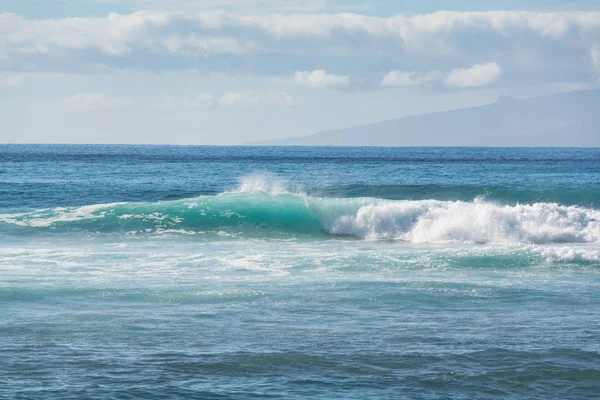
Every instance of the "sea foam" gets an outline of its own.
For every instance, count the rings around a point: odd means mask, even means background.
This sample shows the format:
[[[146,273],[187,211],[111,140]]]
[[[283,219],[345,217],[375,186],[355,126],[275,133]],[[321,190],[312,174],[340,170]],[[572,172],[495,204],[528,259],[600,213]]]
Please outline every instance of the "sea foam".
[[[564,206],[553,203],[538,203],[527,205],[500,205],[477,199],[471,202],[453,202],[429,200],[423,201],[388,201],[370,202],[353,211],[349,210],[331,221],[326,228],[332,233],[350,235],[365,239],[396,239],[416,243],[461,242],[472,243],[565,243],[598,242],[600,238],[600,211],[574,206]],[[318,204],[317,209],[328,208]]]

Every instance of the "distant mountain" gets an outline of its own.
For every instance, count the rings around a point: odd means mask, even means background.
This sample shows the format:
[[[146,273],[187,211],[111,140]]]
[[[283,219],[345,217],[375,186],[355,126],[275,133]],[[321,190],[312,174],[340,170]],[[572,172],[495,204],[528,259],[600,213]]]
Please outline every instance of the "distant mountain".
[[[308,136],[250,143],[254,145],[377,146],[563,146],[600,147],[600,89],[564,93],[522,100],[502,96],[494,103],[489,105],[408,117],[347,128],[324,131]]]

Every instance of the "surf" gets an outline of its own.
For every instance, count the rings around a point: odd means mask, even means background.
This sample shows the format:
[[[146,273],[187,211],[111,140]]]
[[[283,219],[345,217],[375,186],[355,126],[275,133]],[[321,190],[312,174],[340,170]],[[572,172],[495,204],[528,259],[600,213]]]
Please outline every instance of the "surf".
[[[479,198],[469,201],[415,200],[389,200],[369,197],[347,198],[315,197],[262,187],[258,190],[241,190],[181,200],[154,202],[129,202],[6,213],[0,214],[0,232],[16,234],[42,232],[71,232],[149,234],[163,233],[167,231],[192,234],[223,233],[244,237],[282,237],[306,236],[318,238],[340,236],[365,240],[394,240],[413,243],[514,243],[537,244],[564,243],[600,243],[600,210],[577,206],[567,206],[554,203],[542,203],[502,205]]]

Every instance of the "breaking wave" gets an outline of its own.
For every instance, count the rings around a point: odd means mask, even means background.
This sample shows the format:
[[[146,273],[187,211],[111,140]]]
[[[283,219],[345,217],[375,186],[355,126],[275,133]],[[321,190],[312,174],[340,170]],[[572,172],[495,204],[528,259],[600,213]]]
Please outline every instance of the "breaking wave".
[[[61,232],[78,231],[101,232],[138,232],[225,233],[241,236],[292,236],[305,235],[322,237],[338,235],[370,240],[396,240],[414,243],[529,243],[534,244],[557,243],[589,243],[600,242],[600,210],[549,203],[502,205],[480,199],[471,201],[407,200],[396,201],[373,198],[322,198],[288,193],[276,185],[269,186],[259,181],[252,184],[247,182],[235,191],[215,196],[206,196],[183,200],[148,203],[117,203],[0,214],[0,232],[56,231]]]

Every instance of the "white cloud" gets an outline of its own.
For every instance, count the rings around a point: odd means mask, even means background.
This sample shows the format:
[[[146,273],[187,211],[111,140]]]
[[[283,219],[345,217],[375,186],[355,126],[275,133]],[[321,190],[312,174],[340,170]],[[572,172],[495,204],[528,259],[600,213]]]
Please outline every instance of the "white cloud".
[[[34,54],[49,55],[66,50],[75,50],[98,49],[109,55],[124,55],[130,51],[127,41],[116,29],[110,18],[74,18],[39,20],[29,20],[14,14],[0,14],[0,24],[2,28],[0,38],[0,58],[5,58],[17,54]]]
[[[424,51],[439,49],[442,42],[446,48],[463,47],[461,42],[477,41],[481,34],[492,34],[505,40],[520,39],[522,34],[530,34],[556,40],[572,35],[581,37],[583,41],[600,33],[600,11],[558,12],[498,11],[490,12],[458,12],[442,11],[424,15],[384,17],[377,17],[348,13],[310,14],[306,13],[250,15],[219,11],[188,12],[141,11],[129,14],[110,13],[107,18],[70,18],[39,20],[29,20],[14,14],[0,14],[0,24],[2,31],[0,38],[0,49],[5,53],[34,53],[47,54],[62,50],[98,49],[107,55],[126,56],[133,49],[151,47],[162,40],[168,39],[183,42],[199,42],[201,47],[215,48],[215,34],[225,30],[242,29],[246,38],[250,34],[267,33],[277,38],[299,38],[303,36],[324,37],[329,40],[333,33],[364,34],[377,38],[394,38],[402,48]],[[239,47],[231,42],[225,46],[235,52],[241,51]],[[423,48],[424,43],[431,45]]]
[[[398,87],[413,86],[419,86],[426,85],[439,80],[443,79],[443,74],[439,71],[430,71],[425,73],[415,72],[407,72],[396,70],[390,72],[383,77],[381,84],[381,86],[394,86]]]
[[[269,91],[265,92],[243,91],[238,92],[227,92],[219,96],[207,92],[198,94],[191,96],[177,96],[167,95],[162,102],[156,105],[155,108],[165,110],[205,110],[214,109],[220,107],[235,107],[233,106],[243,107],[267,105],[291,105],[295,103],[293,97],[286,93]]]
[[[212,56],[222,54],[245,54],[258,48],[258,45],[250,42],[242,42],[230,37],[200,37],[193,33],[183,37],[176,35],[172,35],[160,42],[170,53],[179,53],[185,55]]]
[[[494,62],[483,64],[476,64],[470,68],[456,69],[449,73],[445,81],[446,85],[451,87],[466,88],[478,87],[488,85],[497,81],[502,73],[502,70],[498,64]]]
[[[497,63],[488,63],[486,64],[477,64],[469,68],[455,69],[446,74],[438,70],[426,72],[419,72],[391,71],[382,78],[381,86],[396,87],[405,87],[430,85],[443,80],[447,87],[470,88],[488,85],[498,80],[502,71],[500,67]]]
[[[213,10],[209,7],[200,12],[185,8],[178,12],[154,10],[122,14],[112,13],[102,18],[87,18],[27,19],[14,14],[0,14],[0,61],[5,69],[17,70],[29,62],[35,71],[89,71],[100,66],[117,69],[133,67],[148,70],[179,70],[193,67],[206,72],[221,71],[259,75],[281,75],[299,69],[319,59],[321,70],[299,71],[295,77],[297,83],[317,87],[350,85],[349,75],[372,74],[374,58],[378,60],[378,68],[401,69],[380,83],[384,85],[421,85],[434,82],[433,76],[405,71],[446,70],[457,65],[471,65],[481,60],[494,60],[510,73],[511,84],[519,85],[531,79],[523,68],[519,68],[519,53],[531,56],[527,60],[529,72],[538,69],[537,83],[551,83],[561,79],[589,80],[590,53],[600,36],[600,11],[570,11],[548,12],[519,11],[457,12],[442,11],[424,15],[375,17],[353,13],[333,13],[294,12],[288,10],[301,2],[286,0],[286,6],[275,13],[271,7],[252,14],[249,6],[236,9],[242,0],[228,0],[233,12]],[[170,4],[183,4],[178,0],[163,2],[165,9]],[[277,6],[273,0],[257,0]],[[196,4],[219,4],[216,0]],[[339,71],[337,76],[324,71]],[[160,5],[158,0],[147,0]],[[206,58],[199,63],[197,57]]]
[[[126,108],[132,105],[132,101],[127,98],[117,98],[111,97],[103,93],[99,92],[97,93],[79,94],[63,99],[60,103],[63,107],[71,109],[87,111],[116,110]]]
[[[13,87],[11,88],[17,87],[22,85],[24,81],[24,79],[23,75],[4,72],[0,71],[0,87]]]
[[[299,85],[319,88],[331,86],[347,86],[350,82],[350,78],[345,75],[338,75],[328,74],[325,70],[319,69],[320,70],[306,71],[297,71],[294,77],[294,81]]]
[[[228,92],[223,94],[219,100],[219,104],[222,106],[248,106],[271,105],[290,105],[294,104],[294,100],[289,94],[282,92],[275,92],[270,91],[266,92]]]

